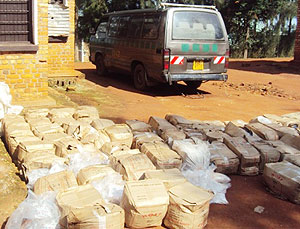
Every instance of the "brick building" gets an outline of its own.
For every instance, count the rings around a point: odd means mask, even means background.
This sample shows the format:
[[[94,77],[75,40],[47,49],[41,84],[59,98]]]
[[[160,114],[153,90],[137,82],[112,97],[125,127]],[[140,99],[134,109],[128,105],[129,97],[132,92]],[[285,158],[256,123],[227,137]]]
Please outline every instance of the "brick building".
[[[63,76],[75,76],[74,65],[74,39],[75,21],[74,17],[75,0],[16,0],[12,1],[0,1],[0,81],[7,83],[9,85],[14,101],[27,100],[44,97],[48,96],[48,79],[52,77]]]
[[[294,57],[294,59],[295,61],[300,62],[300,0],[298,0],[297,22],[296,38],[295,42]]]

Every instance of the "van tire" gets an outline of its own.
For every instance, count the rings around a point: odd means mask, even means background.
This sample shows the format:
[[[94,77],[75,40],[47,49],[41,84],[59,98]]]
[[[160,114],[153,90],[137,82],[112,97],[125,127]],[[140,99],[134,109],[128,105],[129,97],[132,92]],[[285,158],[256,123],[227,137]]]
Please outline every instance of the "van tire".
[[[143,90],[147,89],[147,74],[143,65],[141,64],[137,64],[134,68],[133,75],[134,87],[139,90],[143,91]]]
[[[203,81],[185,81],[185,83],[189,88],[197,90],[196,89],[201,86],[202,82]]]
[[[96,71],[97,75],[102,76],[106,73],[107,73],[107,70],[105,66],[103,57],[102,55],[98,55],[96,59]]]

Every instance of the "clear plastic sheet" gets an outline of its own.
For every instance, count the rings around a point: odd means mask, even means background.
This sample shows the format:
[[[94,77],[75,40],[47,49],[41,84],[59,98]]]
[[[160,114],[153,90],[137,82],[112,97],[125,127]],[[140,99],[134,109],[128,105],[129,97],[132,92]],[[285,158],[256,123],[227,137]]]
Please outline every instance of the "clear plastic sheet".
[[[15,106],[11,105],[12,98],[9,87],[6,83],[2,82],[0,82],[0,121],[3,117],[4,119],[5,114],[16,114],[16,115],[20,114],[23,109],[23,107],[21,106]],[[2,136],[3,135],[2,122],[0,122],[0,136]]]
[[[55,200],[56,194],[55,192],[48,192],[41,195],[37,195],[32,192],[29,189],[27,198],[23,201],[13,213],[9,219],[6,225],[5,229],[14,229],[18,228],[29,229],[39,229],[43,228],[52,229],[56,229],[60,228],[59,223],[60,215],[60,211],[57,205]]]
[[[116,172],[115,174],[111,174],[106,176],[102,179],[101,180],[92,182],[92,184],[94,187],[100,194],[105,201],[109,203],[112,203],[120,205],[121,200],[123,193],[125,183],[126,182],[122,180],[122,176],[118,173]]]
[[[214,197],[211,201],[211,203],[228,204],[228,202],[225,195],[227,190],[230,186],[230,178],[225,175],[219,173],[215,173],[216,166],[212,164],[210,166],[210,154],[207,142],[197,139],[196,143],[186,140],[178,140],[173,142],[173,149],[179,153],[184,160],[183,165],[181,169],[183,174],[187,180],[193,184],[202,188],[214,192]]]

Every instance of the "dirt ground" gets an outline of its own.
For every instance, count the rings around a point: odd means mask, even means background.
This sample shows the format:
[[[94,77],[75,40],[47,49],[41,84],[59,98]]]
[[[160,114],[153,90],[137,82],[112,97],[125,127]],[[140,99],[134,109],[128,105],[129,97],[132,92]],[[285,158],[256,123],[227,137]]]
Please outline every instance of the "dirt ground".
[[[196,91],[189,90],[183,83],[173,86],[159,85],[146,92],[140,92],[134,89],[131,78],[120,74],[110,74],[100,77],[95,74],[95,67],[90,63],[76,63],[76,69],[86,74],[86,79],[78,80],[76,91],[57,88],[57,90],[49,89],[49,95],[56,100],[58,106],[92,105],[97,107],[101,118],[107,118],[119,123],[129,119],[135,119],[147,121],[151,115],[162,117],[171,113],[181,115],[189,119],[208,120],[231,120],[240,119],[247,121],[259,115],[267,113],[281,115],[287,113],[300,111],[300,69],[294,64],[290,63],[291,59],[284,59],[232,60],[228,71],[229,79],[226,83],[218,82],[209,82],[204,84]],[[207,228],[299,228],[300,222],[300,206],[276,198],[266,190],[261,176],[252,177],[232,176],[231,188],[227,192],[228,205],[222,205],[212,204],[210,211]],[[9,193],[0,204],[0,223],[3,212],[7,215],[24,196],[24,184],[16,187],[22,187],[13,197]],[[264,211],[260,214],[253,211],[256,206],[264,206]]]
[[[64,92],[72,101],[82,105],[86,104],[97,106],[102,118],[108,118],[120,123],[128,119],[135,119],[146,121],[152,115],[162,117],[169,113],[178,114],[190,119],[207,120],[229,120],[240,119],[247,121],[259,115],[268,113],[280,115],[287,113],[300,111],[300,70],[287,58],[282,59],[268,59],[232,60],[228,71],[229,79],[226,83],[216,82],[209,82],[202,85],[197,92],[191,91],[182,83],[175,86],[159,85],[146,92],[140,92],[134,89],[132,81],[129,77],[117,74],[109,74],[102,77],[96,76],[93,65],[89,63],[76,63],[76,69],[86,74],[86,80],[81,80],[76,91]],[[262,176],[251,177],[231,176],[233,186],[227,191],[228,205],[222,205],[212,204],[210,211],[207,228],[299,228],[300,222],[300,206],[274,197],[265,189]],[[264,207],[263,214],[255,213],[254,208],[258,206]]]

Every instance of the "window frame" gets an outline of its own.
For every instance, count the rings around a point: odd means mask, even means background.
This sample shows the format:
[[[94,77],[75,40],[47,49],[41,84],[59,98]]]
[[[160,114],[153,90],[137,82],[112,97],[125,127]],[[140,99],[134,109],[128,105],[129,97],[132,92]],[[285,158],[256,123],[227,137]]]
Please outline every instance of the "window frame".
[[[29,30],[28,28],[29,33],[28,38],[29,36],[28,41],[1,41],[0,44],[0,53],[3,52],[37,52],[38,50],[38,32],[37,34],[38,29],[37,26],[38,22],[38,18],[37,1],[33,0],[28,0],[29,8],[28,16],[29,20]]]

